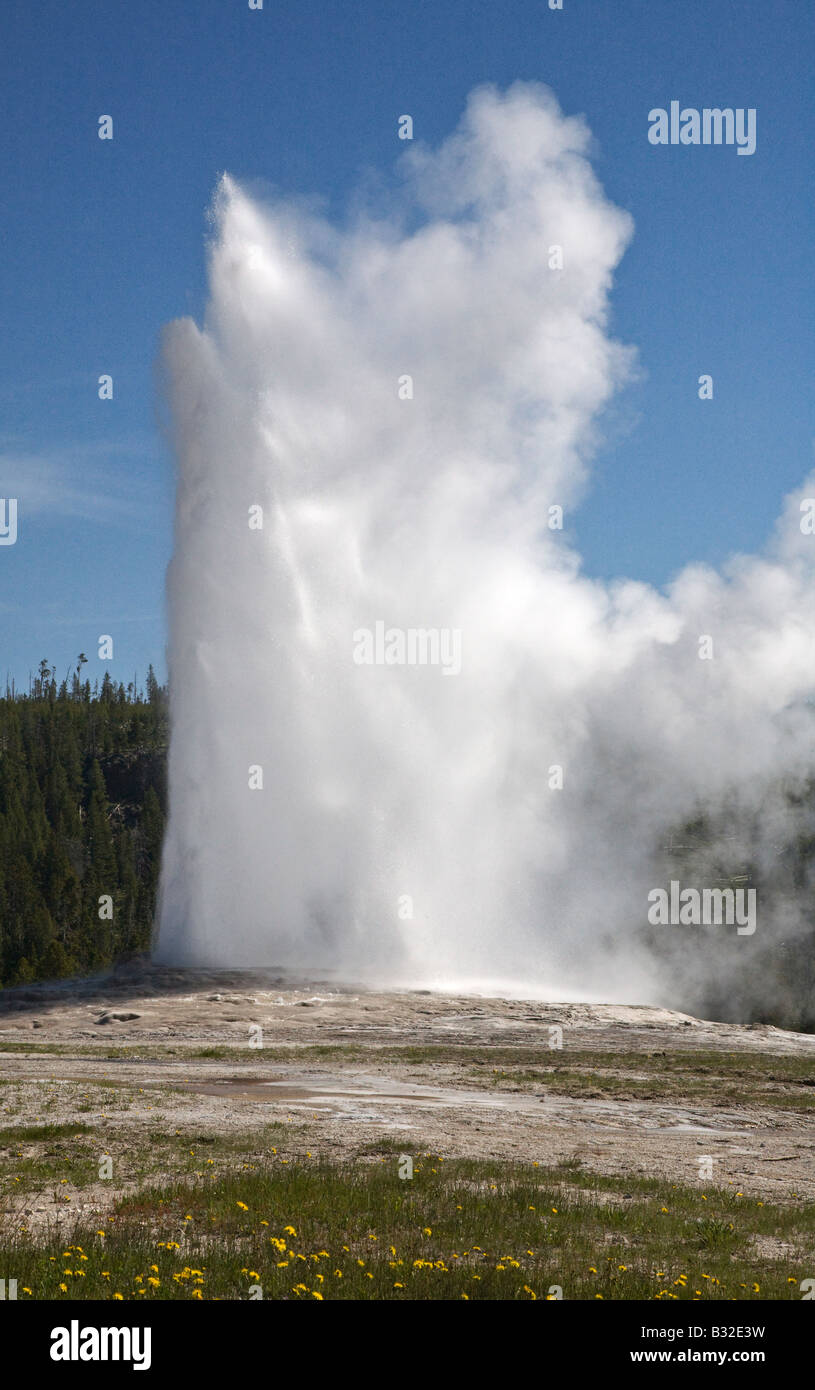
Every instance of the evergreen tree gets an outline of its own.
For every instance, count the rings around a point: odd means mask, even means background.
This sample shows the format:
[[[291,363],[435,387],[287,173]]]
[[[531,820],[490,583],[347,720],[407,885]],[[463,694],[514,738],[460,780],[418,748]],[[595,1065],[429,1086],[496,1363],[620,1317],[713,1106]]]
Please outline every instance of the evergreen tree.
[[[58,685],[55,670],[43,659],[24,696],[10,688],[0,700],[0,987],[102,968],[121,956],[147,950],[152,935],[166,807],[165,772],[167,737],[167,696],[150,667],[147,698],[105,675],[97,695],[81,677],[87,658],[81,653],[72,676]],[[112,919],[105,909],[112,900]]]

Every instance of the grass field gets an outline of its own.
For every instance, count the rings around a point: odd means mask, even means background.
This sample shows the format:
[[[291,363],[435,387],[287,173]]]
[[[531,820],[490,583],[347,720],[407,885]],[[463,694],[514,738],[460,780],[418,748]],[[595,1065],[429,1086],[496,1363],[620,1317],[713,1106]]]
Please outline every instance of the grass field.
[[[534,1165],[491,1164],[424,1153],[411,1155],[413,1175],[408,1179],[397,1145],[377,1145],[352,1163],[333,1164],[285,1156],[286,1126],[265,1133],[263,1162],[246,1162],[243,1151],[258,1150],[258,1138],[155,1134],[147,1142],[150,1163],[168,1162],[170,1148],[191,1172],[116,1201],[100,1225],[33,1237],[23,1228],[0,1235],[0,1273],[18,1281],[18,1298],[47,1299],[487,1299],[726,1300],[801,1299],[800,1281],[815,1274],[815,1210],[805,1202],[774,1205],[746,1198],[736,1190],[662,1183],[658,1179],[598,1177],[573,1166],[545,1170]],[[37,1146],[41,1170],[70,1171],[91,1138],[83,1125],[17,1128],[15,1142]]]
[[[485,1048],[458,1044],[414,1046],[313,1045],[263,1048],[219,1046],[171,1048],[141,1044],[114,1048],[27,1044],[0,1042],[0,1052],[17,1054],[92,1057],[104,1061],[183,1059],[231,1062],[267,1069],[270,1063],[295,1061],[302,1067],[329,1063],[370,1065],[405,1068],[416,1082],[447,1080],[443,1072],[447,1067],[460,1083],[495,1087],[507,1091],[543,1091],[577,1097],[655,1100],[710,1101],[722,1106],[741,1103],[746,1097],[764,1106],[805,1112],[815,1110],[815,1061],[809,1056],[780,1056],[761,1053],[708,1051],[642,1052],[633,1057],[630,1051],[574,1049],[559,1054],[546,1047],[492,1046],[485,1061]],[[116,1081],[94,1082],[116,1088]],[[6,1109],[0,1096],[0,1115]]]

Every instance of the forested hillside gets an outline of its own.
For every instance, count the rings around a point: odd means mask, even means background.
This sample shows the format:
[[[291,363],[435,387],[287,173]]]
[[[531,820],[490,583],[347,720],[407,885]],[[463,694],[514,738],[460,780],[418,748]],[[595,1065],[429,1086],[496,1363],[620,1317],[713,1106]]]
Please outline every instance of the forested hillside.
[[[0,703],[0,986],[95,971],[123,956],[148,948],[152,931],[166,808],[167,698],[150,667],[144,691],[112,682],[108,675],[93,687],[82,678],[83,655],[71,679],[57,683],[55,671],[44,661],[25,695],[8,688]]]

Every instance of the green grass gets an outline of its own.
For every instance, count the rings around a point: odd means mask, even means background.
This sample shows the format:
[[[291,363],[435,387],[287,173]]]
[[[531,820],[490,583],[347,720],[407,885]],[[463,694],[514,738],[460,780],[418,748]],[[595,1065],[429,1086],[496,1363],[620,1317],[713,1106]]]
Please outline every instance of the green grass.
[[[79,1122],[70,1122],[61,1124],[28,1125],[7,1127],[0,1130],[0,1147],[20,1142],[70,1138],[82,1133],[90,1133],[89,1126]]]
[[[93,1127],[80,1123],[20,1126],[0,1129],[0,1195],[31,1196],[51,1192],[58,1203],[67,1206],[76,1194],[100,1183],[100,1157],[107,1154],[113,1161],[112,1190],[119,1184],[138,1186],[159,1178],[164,1181],[203,1175],[212,1165],[240,1165],[247,1170],[262,1160],[269,1147],[285,1139],[290,1145],[299,1131],[295,1124],[267,1124],[250,1135],[219,1135],[193,1130]]]
[[[294,1043],[262,1048],[250,1047],[248,1041],[244,1045],[214,1044],[204,1046],[186,1043],[181,1038],[172,1046],[161,1044],[147,1044],[136,1041],[115,1046],[106,1038],[101,1038],[98,1044],[42,1043],[0,1040],[0,1054],[25,1055],[47,1055],[92,1058],[100,1060],[152,1060],[170,1057],[181,1064],[185,1059],[228,1060],[260,1063],[287,1060],[340,1060],[357,1061],[367,1058],[371,1049],[352,1044],[302,1044]],[[382,1049],[390,1053],[400,1049]]]
[[[259,1286],[265,1299],[441,1300],[454,1299],[522,1300],[552,1297],[619,1300],[663,1298],[729,1300],[800,1299],[800,1281],[815,1274],[815,1210],[802,1202],[781,1206],[738,1197],[734,1190],[682,1186],[636,1177],[600,1178],[573,1166],[545,1170],[530,1164],[488,1163],[415,1154],[413,1179],[399,1179],[399,1155],[389,1151],[342,1164],[290,1160],[270,1148],[259,1164],[150,1187],[120,1200],[103,1226],[77,1226],[71,1237],[34,1239],[22,1232],[0,1241],[0,1275],[19,1280],[19,1297],[152,1299],[247,1298]],[[798,1253],[778,1259],[758,1250],[757,1241],[791,1241]]]
[[[518,1056],[519,1049],[508,1049],[509,1056],[501,1057],[502,1048],[491,1050],[489,1068],[475,1060],[469,1065],[471,1078],[500,1089],[531,1091],[588,1098],[655,1100],[660,1102],[711,1101],[721,1108],[751,1105],[806,1112],[815,1109],[815,1057],[781,1057],[741,1052],[733,1054],[716,1052],[642,1053],[569,1050],[542,1056],[536,1067],[529,1067],[529,1056]]]

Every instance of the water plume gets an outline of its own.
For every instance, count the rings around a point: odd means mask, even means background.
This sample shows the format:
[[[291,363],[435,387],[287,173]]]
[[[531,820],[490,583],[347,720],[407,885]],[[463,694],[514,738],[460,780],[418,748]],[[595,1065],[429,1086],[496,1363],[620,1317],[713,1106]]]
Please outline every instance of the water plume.
[[[171,701],[170,822],[164,853],[158,958],[175,963],[337,969],[350,978],[511,990],[534,996],[686,1002],[709,973],[720,947],[687,938],[669,962],[649,942],[646,896],[664,868],[660,849],[675,828],[705,810],[708,850],[722,834],[754,863],[772,861],[772,845],[808,824],[803,795],[812,766],[813,537],[800,529],[800,494],[788,499],[765,555],[730,559],[722,574],[691,562],[664,594],[640,582],[591,582],[557,522],[581,501],[604,407],[636,369],[635,353],[608,332],[612,277],[632,232],[631,218],[608,202],[590,166],[591,136],[583,120],[565,117],[544,87],[475,91],[456,132],[435,151],[418,146],[400,158],[401,187],[378,217],[365,210],[340,227],[291,200],[255,198],[224,176],[214,199],[206,320],[171,324],[164,344],[179,472],[175,552],[169,575]],[[801,902],[791,898],[758,924],[763,944],[804,931]],[[461,671],[438,655],[458,633]],[[700,660],[700,636],[713,637],[713,659]]]

